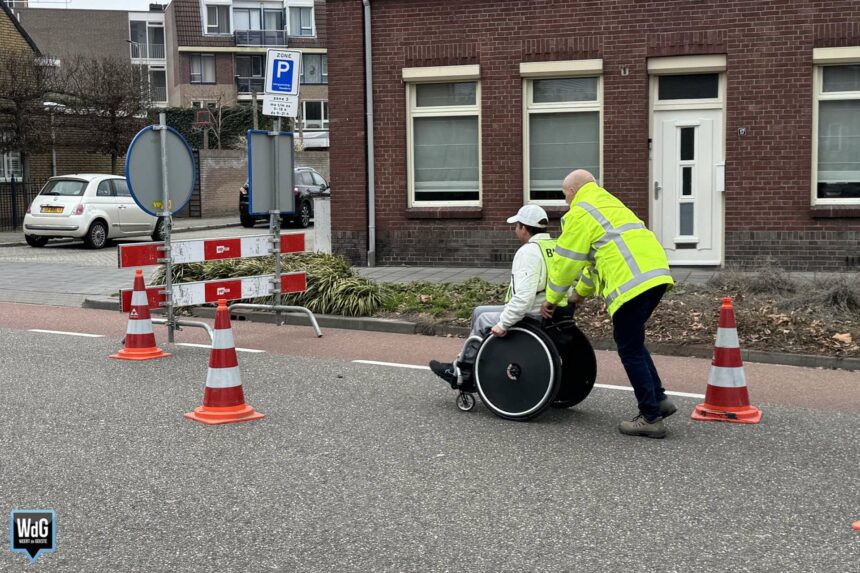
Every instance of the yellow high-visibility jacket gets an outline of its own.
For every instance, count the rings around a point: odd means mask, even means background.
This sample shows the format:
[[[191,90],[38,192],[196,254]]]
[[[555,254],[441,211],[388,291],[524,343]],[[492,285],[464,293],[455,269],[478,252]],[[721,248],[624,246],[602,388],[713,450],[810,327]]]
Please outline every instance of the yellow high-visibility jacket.
[[[592,181],[582,187],[576,194],[569,210],[562,218],[562,233],[557,242],[555,253],[548,270],[547,302],[558,305],[566,296],[567,290],[575,283],[575,292],[585,297],[601,293],[605,298],[610,317],[627,301],[660,284],[673,285],[666,254],[656,237],[633,212],[615,197]]]

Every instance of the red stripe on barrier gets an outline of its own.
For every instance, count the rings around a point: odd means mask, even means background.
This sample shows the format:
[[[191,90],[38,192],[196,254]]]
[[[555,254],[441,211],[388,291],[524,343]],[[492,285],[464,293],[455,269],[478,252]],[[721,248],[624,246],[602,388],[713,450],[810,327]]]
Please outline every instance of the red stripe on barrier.
[[[163,253],[159,251],[159,247],[163,247],[163,242],[148,243],[127,245],[120,245],[118,251],[118,262],[119,268],[150,266],[159,264],[158,259],[162,257]]]
[[[748,391],[746,386],[735,388],[730,388],[708,385],[706,391],[705,405],[721,407],[748,407],[750,403],[749,400]]]
[[[740,348],[727,348],[715,347],[712,365],[720,367],[742,367],[742,360]]]
[[[281,289],[282,293],[295,293],[304,292],[306,289],[306,273],[296,273],[292,274],[281,275]]]
[[[203,403],[204,407],[219,407],[234,406],[244,404],[244,399],[243,390],[241,385],[224,388],[217,388],[205,387]]]
[[[233,300],[242,298],[242,280],[225,280],[223,281],[216,281],[204,284],[205,290],[205,303],[216,302],[220,299],[224,299]]]
[[[148,306],[149,310],[161,308],[161,303],[165,300],[165,296],[159,292],[165,287],[161,286],[157,287],[150,287],[146,288],[146,292],[148,301]],[[132,289],[122,289],[120,292],[120,310],[124,313],[130,311],[132,307],[131,303],[133,291]]]
[[[305,249],[305,234],[288,234],[286,235],[281,235],[280,249],[282,254],[283,253],[303,252]]]
[[[205,260],[218,260],[236,258],[241,258],[241,239],[237,238],[223,239],[206,240],[204,243],[204,254]]]

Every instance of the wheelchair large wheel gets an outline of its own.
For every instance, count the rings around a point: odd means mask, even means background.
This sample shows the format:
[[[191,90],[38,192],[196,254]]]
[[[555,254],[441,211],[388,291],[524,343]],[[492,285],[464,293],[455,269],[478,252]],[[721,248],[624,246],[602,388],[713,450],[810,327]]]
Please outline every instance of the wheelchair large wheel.
[[[562,371],[561,386],[552,407],[565,408],[571,407],[581,402],[589,395],[593,388],[596,380],[597,367],[595,354],[588,338],[573,324],[564,326],[558,338],[557,344],[562,362]]]
[[[510,329],[504,337],[489,336],[483,342],[477,353],[474,373],[476,386],[481,399],[488,409],[498,416],[506,419],[522,421],[535,417],[548,408],[555,399],[561,383],[561,361],[551,339],[532,320],[524,320]]]

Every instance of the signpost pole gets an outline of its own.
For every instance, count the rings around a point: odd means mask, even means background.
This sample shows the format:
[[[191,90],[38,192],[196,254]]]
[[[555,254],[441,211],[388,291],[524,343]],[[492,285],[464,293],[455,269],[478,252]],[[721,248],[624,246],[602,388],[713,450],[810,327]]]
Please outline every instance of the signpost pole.
[[[275,259],[275,274],[273,280],[273,306],[280,306],[282,302],[281,293],[281,277],[280,232],[280,203],[279,199],[280,193],[279,145],[280,141],[281,121],[279,116],[274,123],[274,143],[273,147],[274,153],[273,164],[274,186],[273,209],[270,213],[270,228],[272,244],[272,249]],[[280,321],[280,311],[276,311],[277,320]]]
[[[165,270],[165,303],[167,311],[168,342],[174,343],[174,333],[176,326],[173,303],[172,290],[172,265],[171,242],[171,230],[172,226],[168,185],[167,148],[167,136],[166,113],[159,113],[159,121],[161,156],[162,194],[162,214],[165,233],[163,250]]]

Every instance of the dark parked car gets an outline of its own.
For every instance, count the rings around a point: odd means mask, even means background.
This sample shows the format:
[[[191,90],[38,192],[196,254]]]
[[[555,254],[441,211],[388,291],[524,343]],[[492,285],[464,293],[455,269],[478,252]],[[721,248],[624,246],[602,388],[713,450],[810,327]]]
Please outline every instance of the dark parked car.
[[[304,228],[308,227],[313,216],[313,198],[318,197],[330,197],[330,187],[327,181],[314,169],[307,167],[296,167],[294,179],[295,185],[293,190],[295,197],[295,212],[282,212],[282,223],[287,224],[293,224]],[[268,215],[255,215],[249,214],[249,185],[247,181],[240,189],[239,204],[240,222],[245,227],[253,227],[258,221],[268,221]]]

